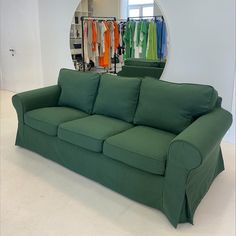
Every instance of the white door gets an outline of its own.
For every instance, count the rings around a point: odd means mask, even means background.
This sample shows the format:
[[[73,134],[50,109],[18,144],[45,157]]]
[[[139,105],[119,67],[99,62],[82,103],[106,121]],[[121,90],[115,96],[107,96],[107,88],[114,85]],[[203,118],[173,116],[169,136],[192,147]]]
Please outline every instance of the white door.
[[[23,91],[42,86],[42,70],[41,61],[40,38],[39,32],[38,9],[38,5],[37,0],[0,0],[0,9],[1,25],[0,29],[1,41],[0,54],[1,84],[1,89],[4,89],[17,92]]]

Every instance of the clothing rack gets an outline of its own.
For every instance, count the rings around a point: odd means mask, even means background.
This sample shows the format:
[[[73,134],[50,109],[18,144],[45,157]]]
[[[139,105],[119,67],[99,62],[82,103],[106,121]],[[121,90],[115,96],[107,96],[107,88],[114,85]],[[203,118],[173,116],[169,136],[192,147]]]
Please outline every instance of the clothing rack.
[[[138,21],[135,19],[139,19],[142,20],[146,18],[146,19],[153,18],[155,19],[155,21],[159,18],[161,18],[163,22],[164,21],[165,21],[163,16],[161,15],[157,15],[155,16],[143,16],[133,17],[129,17],[128,16],[127,21],[133,20]],[[162,44],[163,30],[163,29],[162,27],[161,34],[161,46]],[[162,60],[162,58],[159,59]]]
[[[144,16],[130,17],[127,18],[127,21],[129,21],[133,19],[135,20],[136,19],[143,19],[148,18],[146,19],[151,18],[155,18],[156,21],[156,19],[161,17],[164,22],[164,17],[161,15],[157,15],[155,16]]]
[[[83,70],[85,73],[85,68],[84,51],[84,28],[83,24],[84,20],[98,20],[102,21],[103,20],[107,20],[116,21],[116,17],[107,17],[91,16],[81,16],[81,20],[82,32],[82,52],[83,56],[82,58]],[[116,75],[116,56],[114,52],[114,72]]]

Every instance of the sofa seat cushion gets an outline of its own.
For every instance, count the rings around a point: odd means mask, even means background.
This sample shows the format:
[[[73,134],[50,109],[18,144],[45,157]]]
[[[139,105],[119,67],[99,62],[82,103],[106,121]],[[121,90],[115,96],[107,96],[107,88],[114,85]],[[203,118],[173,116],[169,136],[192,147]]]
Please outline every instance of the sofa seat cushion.
[[[103,147],[103,143],[107,138],[111,136],[119,133],[133,127],[133,125],[129,123],[116,119],[100,115],[94,115],[84,118],[65,123],[60,125],[58,131],[58,137],[63,140],[73,144],[95,152],[101,152]]]
[[[67,107],[45,107],[47,108],[42,108],[30,111],[24,114],[24,122],[30,127],[47,134],[52,136],[56,136],[57,135],[57,131],[59,124],[69,121],[87,116],[87,114],[79,110]]]
[[[104,144],[103,151],[105,155],[114,159],[120,161],[129,165],[137,168],[154,174],[163,175],[165,171],[165,164],[167,156],[167,152],[171,141],[173,140],[176,135],[168,132],[163,131],[149,127],[143,126],[137,126],[133,128],[114,136],[107,139]]]

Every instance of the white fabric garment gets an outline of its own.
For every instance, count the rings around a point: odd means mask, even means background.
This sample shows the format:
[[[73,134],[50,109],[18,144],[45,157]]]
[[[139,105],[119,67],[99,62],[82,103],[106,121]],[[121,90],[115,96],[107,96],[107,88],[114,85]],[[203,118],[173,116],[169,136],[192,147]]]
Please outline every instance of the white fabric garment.
[[[104,33],[108,30],[105,24],[103,23],[105,22],[101,22],[100,25],[101,39],[101,44],[102,50],[101,50],[103,54],[105,51],[105,44],[104,37]]]
[[[114,24],[113,22],[110,22],[109,28],[110,32],[110,36],[111,48],[111,56],[113,54],[115,50],[115,46],[114,33],[114,27],[115,29]]]
[[[142,44],[144,39],[144,35],[142,31],[140,32],[140,36],[139,49],[139,55],[142,55]]]
[[[138,26],[138,22],[136,22],[135,25],[135,29],[133,41],[134,43],[134,56],[135,58],[139,58],[140,56],[139,46],[137,44],[137,40]]]
[[[102,44],[101,39],[101,27],[99,22],[96,22],[97,32],[97,49],[98,55],[99,57],[102,53],[101,54],[102,48],[101,42]]]
[[[123,25],[121,24],[119,24],[119,33],[120,31],[119,38],[119,45],[122,46],[123,44],[122,31],[122,29]]]
[[[92,21],[90,20],[87,21],[88,38],[88,47],[87,45],[88,49],[88,55],[89,59],[93,60],[94,57],[92,49]]]
[[[83,22],[84,36],[84,46],[83,44],[84,49],[84,53],[83,58],[84,56],[84,62],[88,64],[90,62],[88,54],[88,26],[86,21]]]

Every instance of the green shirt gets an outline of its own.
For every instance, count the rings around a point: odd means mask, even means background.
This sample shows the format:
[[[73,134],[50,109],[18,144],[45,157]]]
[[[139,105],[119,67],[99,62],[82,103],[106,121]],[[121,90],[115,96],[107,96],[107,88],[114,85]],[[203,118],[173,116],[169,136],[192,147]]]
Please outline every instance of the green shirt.
[[[149,26],[149,22],[145,21],[143,21],[141,22],[140,33],[140,39],[139,44],[141,49],[140,58],[146,58],[147,42],[148,32]]]
[[[136,46],[139,46],[140,40],[141,26],[142,22],[137,22],[137,31],[136,42]]]
[[[124,59],[126,59],[130,58],[134,56],[134,42],[133,37],[134,39],[135,25],[136,23],[133,21],[128,21],[126,27],[125,32],[123,38],[125,44],[125,48]]]
[[[155,60],[158,59],[157,56],[157,37],[156,26],[155,22],[150,22],[149,26],[148,37],[147,49],[146,54],[146,58],[149,59]]]
[[[131,52],[131,56],[133,59],[134,55],[134,35],[135,31],[136,23],[135,21],[130,21],[130,30],[131,34],[130,38]]]

